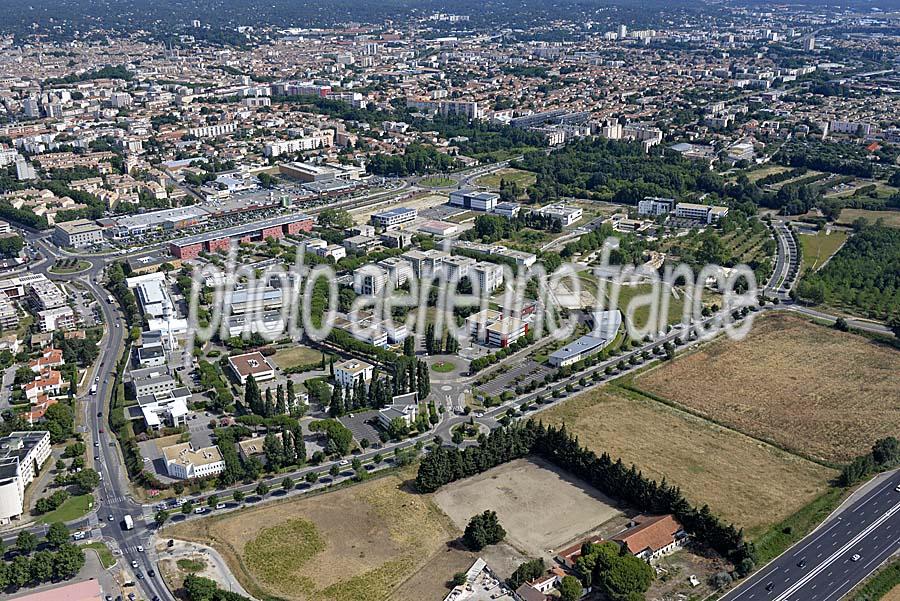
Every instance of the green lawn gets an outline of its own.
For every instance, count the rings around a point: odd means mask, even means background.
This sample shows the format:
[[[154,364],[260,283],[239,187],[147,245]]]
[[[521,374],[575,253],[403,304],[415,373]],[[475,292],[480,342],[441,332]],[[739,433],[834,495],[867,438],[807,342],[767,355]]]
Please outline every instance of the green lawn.
[[[203,561],[186,558],[182,558],[177,561],[177,565],[182,571],[189,572],[198,572],[202,571],[205,567],[205,563]]]
[[[59,274],[67,274],[76,273],[88,269],[91,265],[86,261],[79,261],[73,265],[58,261],[50,270],[52,273]]]
[[[432,370],[439,373],[448,373],[453,371],[456,366],[452,362],[446,361],[442,361],[432,365]]]
[[[802,247],[802,263],[800,273],[805,273],[807,269],[815,271],[823,265],[826,260],[834,254],[847,238],[847,232],[833,230],[830,234],[826,234],[825,231],[820,231],[816,236],[808,235],[801,235],[799,236]]]
[[[616,308],[622,312],[623,317],[627,316],[628,305],[634,298],[652,293],[653,288],[651,284],[641,284],[634,286],[621,285]],[[672,324],[679,323],[682,319],[682,314],[684,307],[684,292],[677,289],[677,299],[673,294],[668,295],[669,303],[666,324]],[[646,326],[650,313],[650,305],[642,302],[634,312],[632,318],[637,329]],[[612,292],[613,284],[608,282],[606,286],[607,299]],[[662,297],[660,297],[660,308],[661,310]],[[659,290],[663,290],[662,284]]]
[[[115,565],[116,560],[112,553],[106,544],[99,541],[80,545],[82,549],[92,549],[97,552],[103,567],[107,569]]]
[[[429,176],[419,180],[419,184],[424,187],[435,188],[441,188],[450,187],[456,184],[456,181],[451,178],[444,176]]]
[[[93,502],[93,496],[89,494],[68,497],[61,506],[54,510],[38,517],[36,521],[47,524],[59,521],[66,522],[80,518],[87,514],[91,507]]]

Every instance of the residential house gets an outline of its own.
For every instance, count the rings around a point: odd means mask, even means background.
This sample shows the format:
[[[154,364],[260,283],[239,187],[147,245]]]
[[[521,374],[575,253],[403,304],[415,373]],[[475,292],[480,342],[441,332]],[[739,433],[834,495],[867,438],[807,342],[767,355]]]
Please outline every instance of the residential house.
[[[680,549],[687,537],[682,525],[671,514],[655,516],[639,516],[632,520],[632,526],[610,539],[625,547],[629,553],[650,563],[659,558],[672,553]]]

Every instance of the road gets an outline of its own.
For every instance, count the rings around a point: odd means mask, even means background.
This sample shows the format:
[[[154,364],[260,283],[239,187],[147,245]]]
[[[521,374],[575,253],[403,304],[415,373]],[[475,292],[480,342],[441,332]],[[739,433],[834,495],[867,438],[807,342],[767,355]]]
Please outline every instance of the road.
[[[774,236],[777,243],[777,255],[773,273],[764,290],[765,294],[770,297],[777,297],[783,300],[788,299],[790,290],[799,271],[799,258],[795,240],[792,233],[784,222],[776,220],[773,224],[775,229]]]
[[[870,487],[813,532],[753,575],[739,587],[722,598],[722,601],[835,601],[840,599],[879,567],[887,559],[900,551],[900,490],[900,471],[895,471],[886,477],[878,479],[875,486]]]
[[[100,344],[101,352],[88,381],[97,381],[98,389],[95,395],[87,394],[81,397],[86,441],[93,450],[100,460],[94,462],[94,467],[103,477],[96,495],[100,498],[94,512],[88,517],[69,524],[70,528],[85,530],[98,526],[103,532],[103,538],[115,548],[121,551],[129,567],[132,560],[137,561],[143,574],[155,566],[149,542],[150,533],[142,522],[142,505],[133,501],[125,467],[113,434],[109,432],[106,420],[109,410],[108,401],[114,392],[116,365],[123,351],[127,326],[117,307],[108,302],[107,293],[100,285],[107,262],[105,258],[90,256],[81,257],[92,265],[86,272],[69,275],[52,274],[49,270],[60,253],[45,240],[32,238],[32,242],[41,250],[46,259],[32,265],[32,271],[43,273],[54,281],[76,280],[86,287],[98,301],[106,327]],[[144,599],[173,599],[158,576],[137,582]],[[124,517],[130,514],[135,520],[135,529],[124,530]],[[136,548],[140,545],[151,552],[139,553]]]
[[[150,543],[156,526],[143,516],[153,516],[153,510],[134,501],[117,444],[109,432],[99,432],[106,427],[107,401],[113,393],[115,366],[122,353],[126,326],[117,306],[110,304],[100,282],[104,268],[114,259],[112,255],[81,255],[58,250],[39,235],[27,235],[44,255],[44,259],[31,264],[30,271],[44,273],[53,280],[79,280],[97,299],[107,327],[98,361],[89,377],[98,379],[98,393],[83,398],[85,435],[90,443],[100,442],[94,451],[101,457],[97,468],[104,477],[98,492],[99,502],[92,515],[68,524],[73,529],[101,528],[105,541],[122,552],[127,565],[136,560],[142,572],[147,573],[157,559]],[[875,511],[887,512],[889,499],[896,494],[896,502],[900,502],[900,495],[890,488],[873,493],[871,502],[827,525],[827,539],[820,539],[815,558],[807,558],[806,572],[811,573],[820,565],[825,565],[798,591],[828,586],[828,578],[838,579],[842,576],[851,584],[859,581],[896,547],[897,513],[892,513],[882,523],[876,523]],[[565,389],[570,385],[577,392],[603,384],[606,380],[643,367],[647,363],[642,354],[685,335],[683,330],[675,329],[635,349],[493,408],[475,420],[480,425],[496,428],[499,419],[510,410],[521,411],[522,404],[532,404],[525,417],[555,405],[571,395]],[[778,223],[776,231],[779,253],[771,286],[781,303],[780,307],[825,319],[834,317],[792,303],[787,294],[790,288],[789,266],[797,261],[796,248],[784,224]],[[771,598],[765,588],[771,580],[773,596],[781,585],[784,593],[791,595],[792,562],[800,561],[789,552],[777,560],[783,575],[778,585],[776,568],[764,568],[729,598],[744,600]],[[379,454],[389,456],[391,450],[428,442],[437,435],[449,442],[453,426],[473,419],[447,411],[434,430],[417,438],[370,449],[358,456],[363,462]],[[55,258],[74,255],[90,263],[88,271],[77,274],[61,275],[49,273]],[[143,598],[173,599],[159,578],[146,578],[138,583]],[[300,480],[313,471],[323,475],[336,461],[308,467],[269,480],[270,486],[276,487],[285,476]],[[250,494],[256,487],[255,483],[216,492],[226,501],[236,489]],[[851,550],[865,558],[846,568],[840,561]],[[853,544],[830,562],[826,563],[840,547],[825,545],[841,540]],[[850,325],[883,333],[888,328],[867,322]],[[131,515],[135,521],[134,530],[123,530],[124,515]],[[761,586],[767,597],[742,596],[744,590],[755,591]],[[624,361],[626,370],[607,375],[606,368],[615,366]],[[30,530],[41,536],[47,529],[42,526],[30,526]],[[293,495],[324,486],[325,482],[314,487],[304,486]],[[336,480],[341,482],[353,476],[345,470]],[[475,378],[463,377],[457,384],[464,386]],[[546,401],[541,406],[533,403],[540,394]],[[704,327],[715,321],[714,316],[701,322]],[[3,536],[8,541],[18,533],[11,531]],[[587,386],[581,387],[577,382],[582,378],[588,379]],[[684,344],[676,349],[680,353],[692,345]],[[768,305],[757,311],[769,311],[777,307]],[[796,597],[785,596],[778,601],[793,601]],[[191,515],[177,519],[196,519],[202,516]],[[380,467],[390,467],[392,462],[389,458]],[[137,552],[138,545],[142,545],[147,552]],[[229,511],[238,505],[228,502]],[[821,597],[822,601],[839,597]],[[862,540],[854,540],[862,532]],[[599,373],[597,382],[591,378]]]

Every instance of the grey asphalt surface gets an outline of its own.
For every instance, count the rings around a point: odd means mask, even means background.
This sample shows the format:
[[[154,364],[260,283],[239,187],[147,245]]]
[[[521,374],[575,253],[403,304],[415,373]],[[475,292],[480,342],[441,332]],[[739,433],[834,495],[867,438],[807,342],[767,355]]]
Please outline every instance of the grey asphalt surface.
[[[723,597],[721,601],[834,601],[841,598],[881,565],[887,559],[900,551],[900,492],[895,490],[900,484],[900,471],[895,471],[844,509],[772,562],[758,571],[734,591]]]
[[[863,501],[831,521],[803,541],[817,544],[808,553],[815,551],[803,569],[815,576],[795,590],[790,580],[799,561],[790,551],[762,570],[725,598],[756,601],[760,599],[832,601],[862,579],[898,548],[898,512],[875,524],[877,513],[887,511],[892,497],[900,504],[900,494],[889,488],[872,491],[871,505]],[[145,574],[156,561],[155,553],[140,554],[135,550],[138,544],[150,549],[149,541],[156,530],[151,518],[144,520],[143,515],[152,516],[152,510],[133,501],[117,446],[108,445],[113,438],[108,432],[100,435],[99,428],[104,427],[108,408],[99,406],[111,393],[115,364],[121,354],[125,325],[117,307],[108,303],[106,291],[99,286],[99,276],[113,256],[81,256],[92,264],[89,273],[75,276],[87,285],[99,302],[108,330],[94,374],[100,377],[98,395],[87,399],[86,422],[92,438],[101,441],[102,462],[97,466],[104,478],[99,491],[100,502],[92,515],[68,524],[73,529],[101,528],[105,540],[122,551],[127,566],[134,559]],[[590,382],[586,388],[601,385],[610,377],[602,373],[605,368],[684,334],[680,331],[672,331],[648,344],[539,390],[493,408],[477,421],[489,427],[497,427],[497,418],[542,394],[546,397],[551,390],[561,390],[571,383],[579,393],[578,378],[601,372],[600,382]],[[405,448],[438,435],[448,442],[452,427],[470,418],[447,412],[434,430],[419,438],[388,445],[377,451],[372,450],[357,456],[365,462],[378,452],[385,455],[395,448]],[[31,270],[44,272],[54,280],[64,280],[68,277],[46,273],[55,258],[75,255],[49,246],[41,234],[26,236],[38,245],[47,260],[32,265]],[[158,577],[137,582],[144,598],[173,599]],[[309,466],[291,473],[291,478],[299,479],[312,470],[324,475],[331,462],[316,466]],[[250,494],[256,484],[238,486],[218,493],[224,500],[236,489]],[[135,519],[135,530],[122,530],[121,523],[127,513]],[[778,244],[783,270],[790,259],[780,254],[792,254],[786,245]],[[571,395],[563,392],[561,397],[541,406],[539,410],[550,407]],[[811,312],[785,301],[780,308]],[[861,555],[860,561],[845,565],[855,552]],[[634,366],[628,365],[628,371],[640,368],[646,362],[641,360]],[[17,531],[2,535],[6,541],[14,539]],[[30,528],[36,534],[42,535],[46,527]],[[285,474],[268,482],[276,487]],[[891,481],[895,487],[900,479],[895,473]],[[845,551],[839,540],[852,544]],[[856,533],[863,533],[862,539],[855,540]],[[764,590],[771,580],[772,591]],[[805,577],[797,574],[795,584]],[[103,418],[96,417],[99,410],[103,412]],[[840,553],[829,553],[829,549],[837,549]],[[196,519],[192,514],[181,519]],[[317,488],[304,485],[301,489]],[[707,325],[712,319],[701,322]]]

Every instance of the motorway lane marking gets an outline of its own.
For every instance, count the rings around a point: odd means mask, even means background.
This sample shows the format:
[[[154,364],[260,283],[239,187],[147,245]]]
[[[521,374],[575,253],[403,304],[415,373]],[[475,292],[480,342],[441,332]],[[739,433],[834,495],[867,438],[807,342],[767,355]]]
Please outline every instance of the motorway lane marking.
[[[878,498],[883,491],[890,487],[895,485],[891,482],[891,478],[889,478],[885,481],[884,485],[868,493],[868,498],[864,498],[865,500],[860,504],[856,506],[856,508],[852,510],[852,513],[856,513],[860,509],[866,505],[873,500]]]
[[[836,594],[845,586],[851,582],[849,579],[843,583],[839,586],[827,596],[822,599],[822,601],[826,601]]]
[[[795,584],[788,588],[785,592],[774,598],[774,601],[784,601],[804,586],[842,556],[850,549],[861,541],[871,532],[876,529],[885,522],[900,509],[900,503],[896,503],[891,509],[869,525],[852,539],[818,566],[817,566]]]

